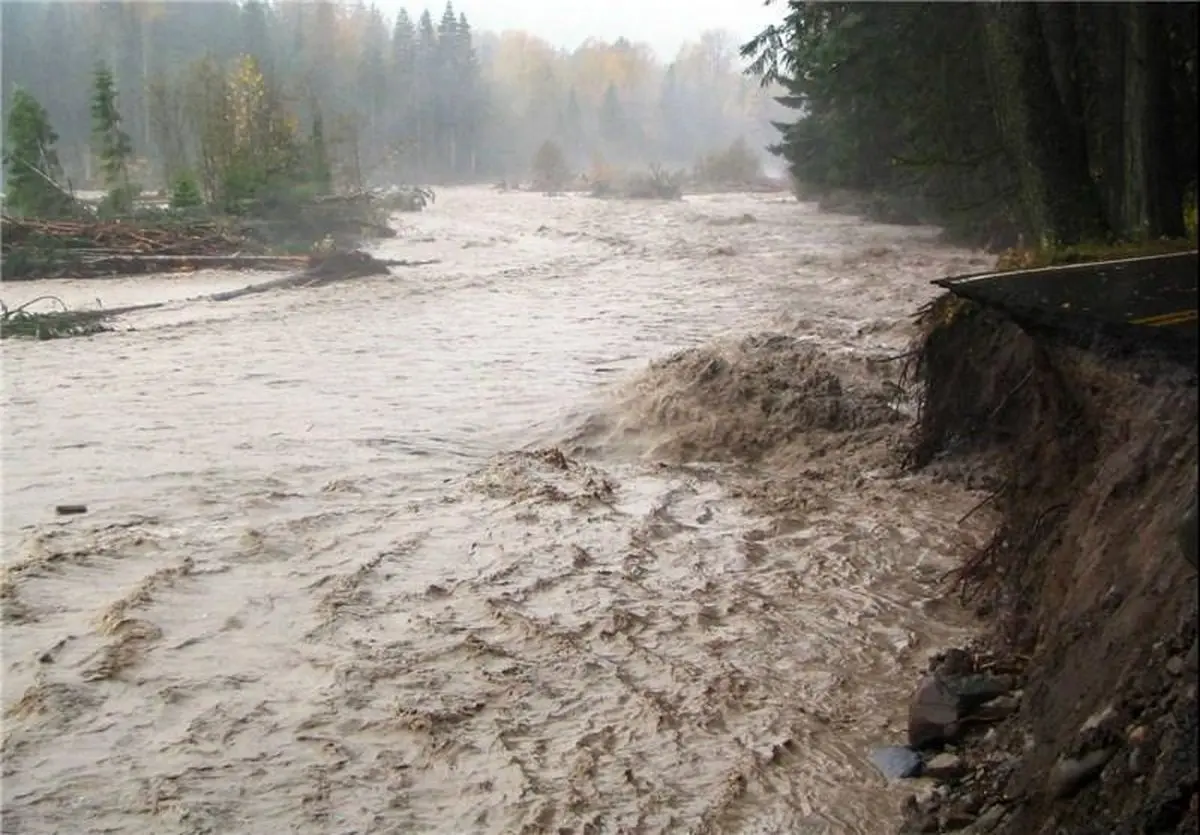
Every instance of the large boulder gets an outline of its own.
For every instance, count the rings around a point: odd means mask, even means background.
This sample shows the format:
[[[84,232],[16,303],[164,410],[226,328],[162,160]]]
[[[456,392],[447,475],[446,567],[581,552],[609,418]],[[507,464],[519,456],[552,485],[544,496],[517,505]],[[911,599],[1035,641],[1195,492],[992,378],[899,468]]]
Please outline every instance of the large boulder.
[[[980,710],[1000,697],[1010,693],[1015,683],[1011,677],[984,674],[948,675],[934,672],[920,682],[913,696],[909,710],[909,745],[916,749],[940,747],[957,739],[966,723],[978,724],[996,721],[1011,713],[1017,705],[998,705],[996,711]]]
[[[931,675],[921,680],[909,705],[908,738],[909,747],[921,749],[943,746],[957,738],[961,729],[960,723],[963,716],[962,698],[941,676]]]

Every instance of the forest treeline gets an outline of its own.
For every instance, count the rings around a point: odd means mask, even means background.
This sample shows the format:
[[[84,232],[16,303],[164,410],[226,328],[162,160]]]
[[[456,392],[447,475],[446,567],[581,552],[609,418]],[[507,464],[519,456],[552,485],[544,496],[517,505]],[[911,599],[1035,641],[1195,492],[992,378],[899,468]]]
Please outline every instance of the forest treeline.
[[[1197,3],[846,3],[789,1],[782,21],[742,47],[754,71],[788,89],[783,102],[797,112],[792,120],[781,120],[782,137],[776,146],[797,181],[812,188],[866,191],[909,204],[914,213],[976,239],[1018,229],[1030,244],[1057,245],[1100,240],[1138,240],[1195,234],[1197,174]]]
[[[446,182],[525,177],[537,149],[549,139],[560,146],[573,171],[660,163],[681,168],[743,136],[751,147],[762,148],[773,137],[768,118],[781,110],[768,92],[742,73],[737,43],[719,32],[708,33],[664,64],[647,47],[627,40],[586,42],[573,51],[558,49],[524,32],[478,33],[451,3],[413,18],[402,10],[394,19],[363,3],[311,2],[125,0],[100,3],[5,3],[3,7],[3,96],[6,115],[20,89],[42,106],[56,138],[57,159],[75,188],[104,185],[91,106],[98,66],[112,74],[120,125],[131,146],[131,180],[148,188],[167,182],[184,169],[200,178],[232,141],[214,121],[219,99],[242,99],[234,108],[276,122],[275,132],[321,141],[341,182]],[[265,123],[254,130],[257,139],[272,132]],[[271,105],[252,108],[246,97]]]

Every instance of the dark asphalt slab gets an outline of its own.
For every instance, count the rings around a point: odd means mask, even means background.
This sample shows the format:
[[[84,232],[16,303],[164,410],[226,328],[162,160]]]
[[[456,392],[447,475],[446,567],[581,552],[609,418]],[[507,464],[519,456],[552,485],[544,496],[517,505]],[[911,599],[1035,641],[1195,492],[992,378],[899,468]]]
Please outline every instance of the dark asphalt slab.
[[[933,282],[962,297],[1017,314],[1033,314],[1042,323],[1074,329],[1099,323],[1145,332],[1148,337],[1155,333],[1195,342],[1200,334],[1197,319],[1197,274],[1200,264],[1197,250],[1188,252],[1052,267],[951,277]]]

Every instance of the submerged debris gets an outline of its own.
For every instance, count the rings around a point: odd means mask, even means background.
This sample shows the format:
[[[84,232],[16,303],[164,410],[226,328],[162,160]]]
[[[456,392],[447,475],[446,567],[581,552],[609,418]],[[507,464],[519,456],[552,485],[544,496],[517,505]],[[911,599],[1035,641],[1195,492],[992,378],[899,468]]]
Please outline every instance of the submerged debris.
[[[104,311],[86,311],[70,310],[62,300],[52,296],[41,296],[11,310],[0,300],[0,340],[15,337],[42,340],[91,335],[112,330],[101,321],[110,314]],[[43,301],[55,301],[62,309],[40,312],[29,311],[30,306]]]
[[[423,210],[429,205],[435,202],[435,194],[432,189],[420,186],[399,186],[379,191],[374,196],[381,207],[389,211],[412,212],[418,212]]]

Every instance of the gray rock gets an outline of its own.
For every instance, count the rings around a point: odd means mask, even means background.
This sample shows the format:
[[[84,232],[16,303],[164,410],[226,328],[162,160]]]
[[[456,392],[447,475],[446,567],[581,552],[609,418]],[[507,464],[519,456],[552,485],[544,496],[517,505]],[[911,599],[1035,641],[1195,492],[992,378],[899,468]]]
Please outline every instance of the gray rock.
[[[1179,676],[1183,673],[1185,666],[1184,658],[1179,656],[1175,656],[1167,660],[1165,665],[1167,672],[1173,676]]]
[[[902,805],[903,824],[901,830],[903,835],[910,833],[934,833],[939,831],[938,812],[943,799],[940,787],[930,784],[918,789],[916,793],[907,797]]]
[[[942,809],[938,815],[939,831],[944,832],[956,832],[961,830],[974,823],[976,817],[958,808]]]
[[[984,674],[960,676],[946,679],[947,686],[959,697],[962,711],[969,712],[991,701],[1012,691],[1016,684],[1010,676],[995,676]]]
[[[1154,758],[1154,752],[1139,744],[1130,751],[1127,761],[1127,766],[1130,773],[1134,775],[1143,775],[1149,773],[1153,764]]]
[[[923,763],[919,755],[910,748],[903,746],[882,746],[871,749],[868,756],[869,760],[887,780],[897,780],[919,776],[922,769]]]
[[[954,754],[942,753],[931,758],[924,764],[923,775],[933,779],[947,781],[954,780],[964,775],[968,771],[962,758]]]
[[[967,831],[973,835],[985,835],[994,831],[1003,819],[1005,814],[1004,806],[994,805],[986,809],[982,813],[974,823]]]
[[[974,672],[974,661],[969,653],[961,649],[950,649],[941,655],[934,667],[938,674],[946,676],[961,676],[970,674]]]
[[[957,738],[960,728],[959,723],[962,716],[961,699],[940,676],[928,676],[919,683],[910,703],[908,725],[908,739],[910,747],[917,749],[942,745]]]
[[[1103,748],[1078,757],[1058,760],[1047,777],[1047,791],[1053,798],[1062,798],[1070,796],[1088,782],[1096,777],[1116,751],[1112,748]]]

